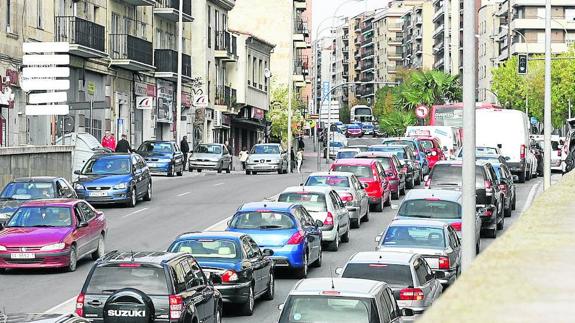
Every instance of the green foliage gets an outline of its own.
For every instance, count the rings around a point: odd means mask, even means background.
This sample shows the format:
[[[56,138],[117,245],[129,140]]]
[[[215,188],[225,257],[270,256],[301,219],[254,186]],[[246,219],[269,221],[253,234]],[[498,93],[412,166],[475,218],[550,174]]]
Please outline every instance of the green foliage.
[[[417,120],[413,112],[411,111],[395,110],[379,118],[379,123],[381,131],[385,133],[389,136],[399,136],[403,135],[405,130],[407,126],[411,126],[416,124]]]
[[[351,123],[350,118],[350,109],[348,105],[344,104],[339,110],[339,118],[342,123],[347,124]]]
[[[284,146],[287,142],[288,122],[288,87],[284,84],[272,84],[270,109],[267,115],[267,119],[271,124],[271,135],[274,137],[279,138]],[[302,102],[298,100],[297,94],[294,90],[292,100],[292,134],[296,134],[298,126],[304,121],[302,114],[304,106]]]

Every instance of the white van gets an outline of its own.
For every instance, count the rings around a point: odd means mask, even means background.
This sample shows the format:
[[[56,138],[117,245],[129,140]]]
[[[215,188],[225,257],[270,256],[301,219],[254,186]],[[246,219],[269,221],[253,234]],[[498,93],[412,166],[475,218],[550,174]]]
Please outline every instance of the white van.
[[[75,146],[73,151],[72,160],[72,168],[71,172],[82,169],[86,161],[92,157],[96,153],[105,153],[110,151],[102,146],[100,142],[95,137],[88,133],[69,133],[65,134],[64,138],[60,137],[56,139],[56,145],[62,145],[62,144]],[[74,181],[78,175],[73,175]]]
[[[430,136],[439,139],[441,146],[447,158],[451,158],[455,157],[455,154],[461,146],[461,140],[458,129],[454,127],[448,126],[408,126],[406,129],[405,136],[429,135]]]
[[[522,111],[507,109],[478,109],[476,112],[476,146],[500,147],[503,156],[507,158],[509,167],[511,172],[519,176],[519,182],[523,182],[530,179],[533,174],[533,170],[536,162],[535,156],[530,152],[529,129],[529,120],[526,114]]]

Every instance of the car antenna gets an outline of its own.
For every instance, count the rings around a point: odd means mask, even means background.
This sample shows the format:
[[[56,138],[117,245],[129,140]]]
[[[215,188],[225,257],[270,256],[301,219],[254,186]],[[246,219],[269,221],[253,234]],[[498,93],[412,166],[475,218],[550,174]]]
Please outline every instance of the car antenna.
[[[332,267],[330,266],[329,272],[330,270],[331,285],[331,289],[335,289],[333,275]]]

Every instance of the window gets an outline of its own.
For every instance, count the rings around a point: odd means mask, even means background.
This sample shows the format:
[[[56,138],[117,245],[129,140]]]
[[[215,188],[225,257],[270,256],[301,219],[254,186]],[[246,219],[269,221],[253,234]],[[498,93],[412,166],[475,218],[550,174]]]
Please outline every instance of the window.
[[[427,281],[427,271],[423,263],[419,262],[414,267],[419,283],[419,285],[424,285]]]
[[[257,60],[255,57],[253,57],[252,62],[252,78],[254,87],[257,87],[257,82],[258,80],[256,76]]]
[[[386,292],[384,290],[380,296],[380,301],[383,307],[381,313],[382,313],[381,322],[385,323],[390,322],[390,314],[392,306],[389,304],[389,300]]]
[[[7,33],[11,33],[13,32],[11,8],[11,0],[6,0],[6,7],[7,7],[5,20],[6,22],[6,31]]]
[[[42,29],[43,27],[43,18],[42,18],[44,14],[43,11],[43,6],[42,4],[44,0],[37,0],[37,15],[36,26],[38,29]]]
[[[251,250],[254,257],[260,257],[262,256],[261,251],[257,243],[250,238],[247,238],[245,239],[249,246]]]
[[[93,219],[94,218],[96,214],[92,208],[85,203],[81,202],[80,204],[79,202],[79,207],[81,210],[85,221],[89,221]]]
[[[208,48],[211,48],[211,35],[212,31],[211,24],[211,6],[208,6],[208,21],[207,25],[208,29],[207,31],[208,39]]]

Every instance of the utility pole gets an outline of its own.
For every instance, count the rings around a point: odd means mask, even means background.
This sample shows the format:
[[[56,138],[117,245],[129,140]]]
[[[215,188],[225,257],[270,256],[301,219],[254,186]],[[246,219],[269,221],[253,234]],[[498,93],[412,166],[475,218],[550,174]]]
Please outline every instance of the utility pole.
[[[475,172],[476,162],[476,128],[475,117],[476,75],[475,71],[476,67],[476,57],[475,22],[476,20],[474,2],[470,1],[466,1],[463,7],[463,91],[463,128],[465,132],[463,139],[463,163],[462,170],[463,186],[462,192],[463,198],[462,235],[463,240],[462,247],[462,270],[466,270],[469,267],[475,256],[475,228],[476,206]]]
[[[181,112],[182,99],[181,95],[182,89],[182,58],[183,36],[183,0],[179,0],[179,7],[178,30],[178,48],[177,71],[177,78],[176,101],[176,130],[175,142],[179,145],[181,137]]]
[[[293,79],[294,57],[293,39],[294,29],[295,11],[291,3],[290,28],[290,41],[288,59],[289,63],[288,70],[288,109],[287,142],[287,146],[288,172],[291,172],[292,163],[291,159],[292,139],[292,131],[291,127],[292,123],[292,107],[293,85]]]
[[[551,0],[546,0],[545,13],[545,81],[544,114],[544,190],[550,189],[551,181],[551,124]]]

